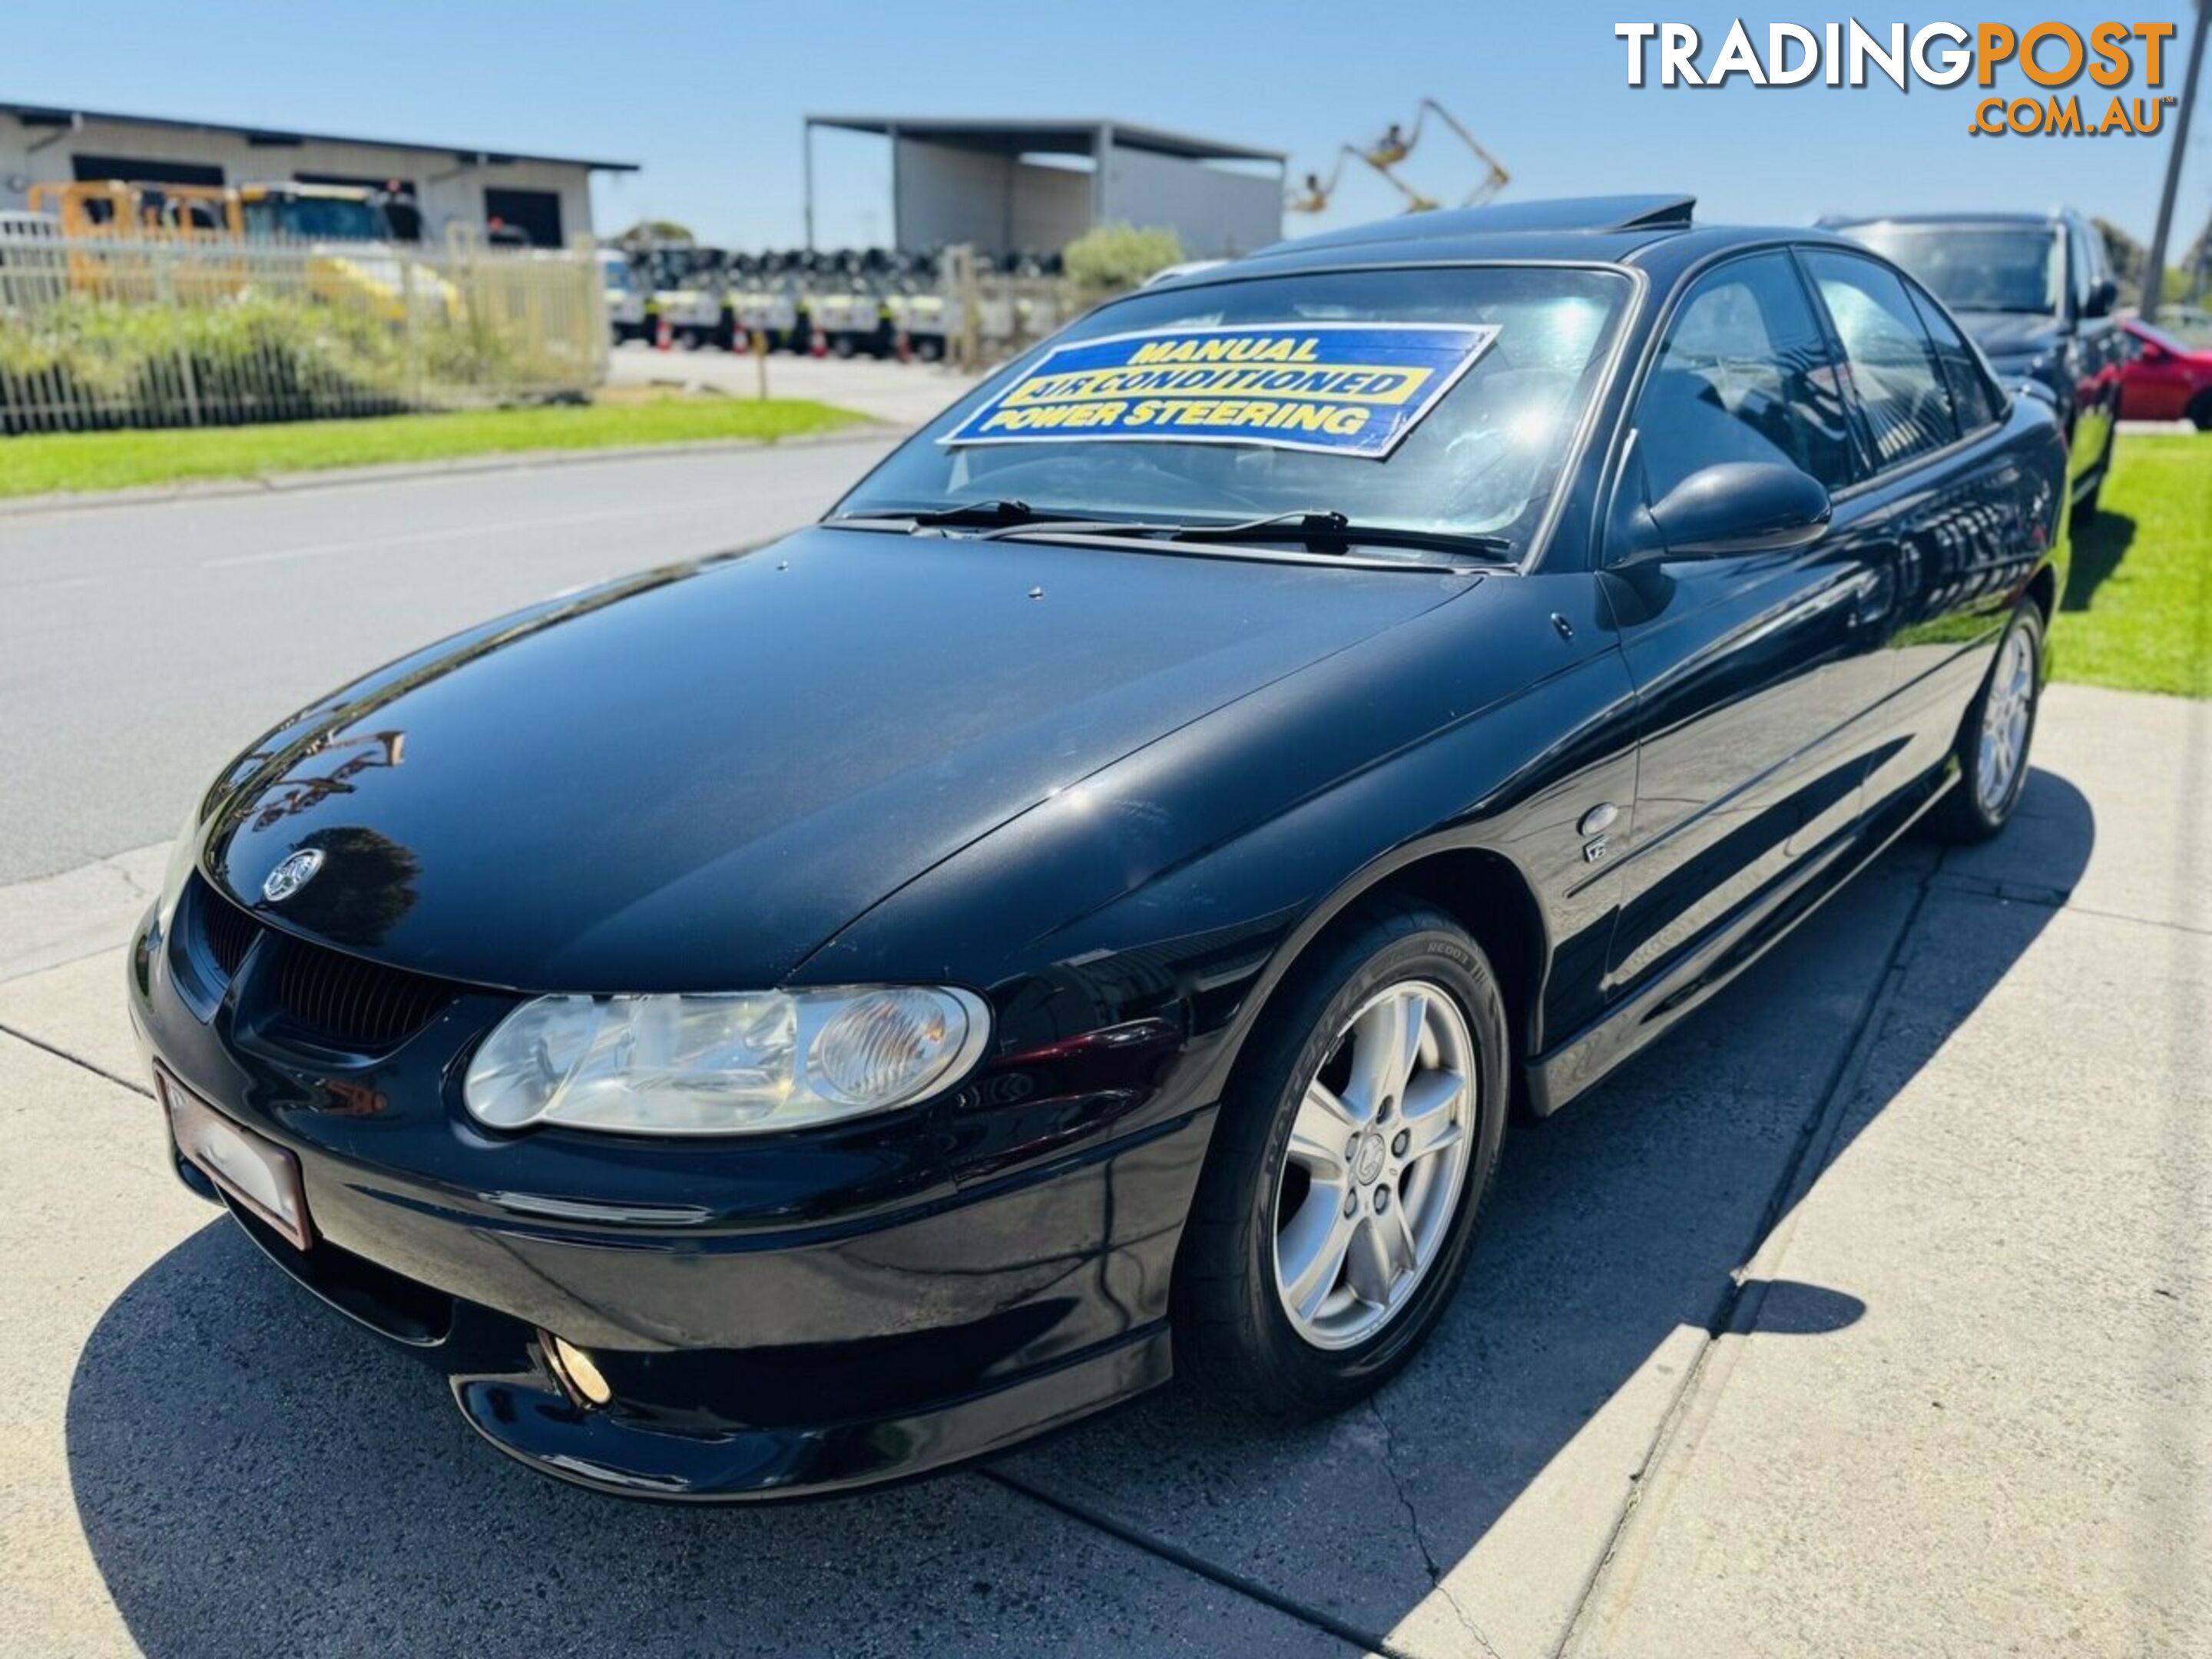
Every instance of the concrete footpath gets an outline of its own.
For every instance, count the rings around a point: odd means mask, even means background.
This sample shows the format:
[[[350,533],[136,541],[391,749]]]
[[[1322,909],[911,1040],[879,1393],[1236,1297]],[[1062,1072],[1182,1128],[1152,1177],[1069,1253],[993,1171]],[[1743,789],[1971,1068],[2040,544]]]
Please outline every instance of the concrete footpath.
[[[1224,1420],[1177,1389],[986,1468],[865,1499],[774,1510],[696,1511],[625,1505],[559,1486],[503,1461],[460,1425],[436,1377],[321,1310],[169,1177],[122,1011],[118,938],[161,876],[158,848],[0,890],[0,1310],[13,1364],[0,1416],[0,1653],[1322,1654],[1464,1656],[2196,1655],[2212,1651],[2212,706],[2060,687],[2049,697],[2023,815],[1996,844],[1964,853],[1901,846],[1738,986],[1571,1111],[1510,1136],[1493,1218],[1438,1340],[1370,1409],[1296,1432]]]

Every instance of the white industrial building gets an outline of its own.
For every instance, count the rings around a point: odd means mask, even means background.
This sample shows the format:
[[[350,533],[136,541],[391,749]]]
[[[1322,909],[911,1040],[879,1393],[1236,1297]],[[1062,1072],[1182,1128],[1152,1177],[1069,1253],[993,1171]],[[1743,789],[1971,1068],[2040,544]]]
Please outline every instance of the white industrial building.
[[[555,246],[592,230],[589,180],[592,172],[635,172],[632,163],[514,154],[444,145],[357,138],[198,120],[136,116],[57,106],[0,102],[0,210],[21,209],[34,184],[112,179],[154,183],[219,185],[285,181],[382,188],[396,185],[413,194],[422,211],[423,236],[441,240],[448,224],[469,225],[482,232],[494,219],[520,232],[535,246]]]
[[[814,246],[812,137],[817,127],[883,136],[892,144],[894,245],[913,252],[965,242],[988,254],[1055,252],[1096,224],[1115,222],[1175,230],[1190,257],[1231,256],[1280,240],[1285,161],[1284,154],[1106,119],[961,119],[947,118],[812,115],[805,118],[807,242]]]

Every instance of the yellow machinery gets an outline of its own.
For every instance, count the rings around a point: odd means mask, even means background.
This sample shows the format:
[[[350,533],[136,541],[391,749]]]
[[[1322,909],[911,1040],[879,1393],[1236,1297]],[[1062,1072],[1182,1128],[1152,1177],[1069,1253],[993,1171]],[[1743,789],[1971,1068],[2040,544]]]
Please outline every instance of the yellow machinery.
[[[218,238],[235,233],[230,192],[218,187],[194,185],[143,185],[113,180],[92,180],[63,185],[42,184],[31,185],[27,204],[32,212],[51,214],[58,219],[64,236],[72,239],[106,237],[137,239],[147,234]]]
[[[1333,169],[1325,181],[1316,173],[1308,172],[1302,185],[1286,198],[1285,207],[1293,212],[1316,213],[1325,210],[1340,180],[1346,161],[1357,160],[1381,175],[1406,201],[1408,213],[1437,208],[1440,203],[1401,179],[1393,169],[1412,155],[1421,138],[1426,120],[1432,113],[1465,144],[1482,167],[1482,176],[1458,204],[1464,207],[1478,206],[1497,196],[1510,181],[1510,173],[1460,121],[1432,98],[1422,99],[1410,134],[1393,122],[1380,137],[1364,148],[1348,143],[1340,146]]]
[[[195,185],[143,185],[111,179],[33,185],[27,193],[28,210],[57,220],[65,248],[67,278],[70,288],[112,298],[143,300],[155,298],[165,286],[149,244],[219,241],[236,236],[234,206],[230,192],[218,187]],[[170,276],[171,290],[199,295],[236,288],[240,275],[197,260]]]
[[[410,299],[418,313],[458,317],[460,296],[451,283],[398,250],[382,193],[356,187],[276,183],[222,187],[99,180],[32,186],[29,210],[56,216],[68,246],[70,286],[117,298],[151,299],[161,289],[240,292],[254,286],[283,288],[298,274],[282,260],[252,258],[249,244],[280,241],[303,247],[305,285],[315,297],[392,321],[404,319]],[[179,244],[195,246],[192,259],[157,263],[160,246]]]

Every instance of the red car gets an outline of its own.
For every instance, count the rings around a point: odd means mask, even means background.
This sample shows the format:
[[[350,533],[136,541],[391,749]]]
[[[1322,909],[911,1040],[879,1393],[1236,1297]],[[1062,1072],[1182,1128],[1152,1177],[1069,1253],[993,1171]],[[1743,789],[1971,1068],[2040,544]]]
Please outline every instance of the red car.
[[[2138,319],[2125,319],[2122,325],[2136,343],[2134,354],[2122,373],[2119,415],[2130,420],[2192,420],[2199,429],[2212,430],[2212,349],[2191,345]]]

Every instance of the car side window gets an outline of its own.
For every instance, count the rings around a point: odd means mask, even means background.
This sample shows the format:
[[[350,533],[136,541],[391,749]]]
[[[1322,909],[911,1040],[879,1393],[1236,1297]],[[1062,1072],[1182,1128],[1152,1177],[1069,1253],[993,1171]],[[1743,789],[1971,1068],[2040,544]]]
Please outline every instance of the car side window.
[[[1867,419],[1878,469],[1886,469],[1953,443],[1960,433],[1930,339],[1899,277],[1871,260],[1826,249],[1808,249],[1804,258],[1842,344],[1851,381]]]
[[[1780,462],[1804,471],[1832,490],[1854,482],[1854,459],[1838,372],[1804,289],[1786,253],[1772,252],[1731,261],[1700,279],[1679,307],[1639,399],[1634,419],[1650,501],[1656,501],[1704,466],[1734,461]]]
[[[1915,287],[1909,289],[1917,312],[1929,337],[1962,433],[1975,432],[2000,418],[2004,402],[1971,347],[1951,320],[1927,295]]]

